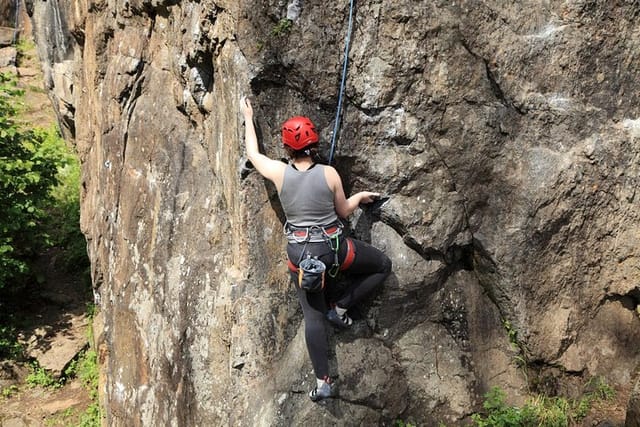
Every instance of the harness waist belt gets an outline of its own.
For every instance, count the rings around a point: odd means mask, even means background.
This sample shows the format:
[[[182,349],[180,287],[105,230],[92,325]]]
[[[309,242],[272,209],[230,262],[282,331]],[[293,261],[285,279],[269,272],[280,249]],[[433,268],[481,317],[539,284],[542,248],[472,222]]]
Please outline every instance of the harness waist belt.
[[[299,227],[289,224],[285,224],[285,233],[289,242],[295,243],[318,242],[322,242],[340,235],[342,232],[342,227],[339,225],[319,226]]]
[[[306,237],[307,234],[312,235],[325,235],[325,233],[330,236],[339,231],[339,227],[333,226],[334,227],[319,229],[312,229],[292,230],[291,232],[294,236],[299,237]]]

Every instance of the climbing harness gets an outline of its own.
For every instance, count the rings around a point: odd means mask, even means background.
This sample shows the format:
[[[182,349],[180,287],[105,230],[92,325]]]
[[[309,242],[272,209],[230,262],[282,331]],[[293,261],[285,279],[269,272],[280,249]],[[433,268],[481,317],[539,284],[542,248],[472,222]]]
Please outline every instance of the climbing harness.
[[[298,284],[301,288],[301,271],[303,259],[306,252],[306,247],[308,243],[326,242],[331,252],[333,252],[333,263],[326,273],[331,277],[335,278],[339,271],[347,270],[351,265],[355,259],[355,246],[352,240],[349,238],[344,239],[347,245],[347,253],[345,258],[341,264],[339,258],[340,241],[343,230],[342,224],[334,224],[326,226],[321,226],[299,227],[286,223],[284,228],[287,238],[290,243],[304,244],[297,266],[288,258],[288,268],[293,272],[299,274]],[[307,253],[307,260],[312,256]]]
[[[333,159],[340,120],[344,92],[346,80],[348,61],[348,57],[352,28],[354,4],[354,0],[350,0],[348,27],[345,43],[344,56],[341,82],[339,91],[338,102],[331,144],[329,160],[329,165],[332,165]]]
[[[343,228],[341,224],[333,224],[325,226],[320,226],[298,227],[287,222],[284,226],[284,232],[289,242],[294,243],[302,243],[313,242],[311,243],[323,242],[331,238],[341,236]]]

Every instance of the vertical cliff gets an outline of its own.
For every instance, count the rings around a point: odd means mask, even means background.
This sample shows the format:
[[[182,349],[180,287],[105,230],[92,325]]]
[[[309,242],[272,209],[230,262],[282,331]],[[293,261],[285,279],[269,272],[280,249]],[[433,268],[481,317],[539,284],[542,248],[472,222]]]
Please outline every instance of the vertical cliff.
[[[91,256],[95,292],[101,311],[99,343],[103,374],[102,390],[108,425],[377,425],[408,418],[424,425],[461,423],[480,405],[482,394],[495,384],[507,390],[515,403],[531,388],[553,394],[600,375],[615,387],[628,387],[640,360],[638,197],[640,115],[638,99],[639,6],[633,2],[583,1],[431,1],[357,2],[342,123],[334,161],[349,191],[372,188],[392,197],[380,211],[361,210],[350,222],[355,234],[383,249],[394,261],[394,273],[381,292],[361,308],[354,330],[331,335],[332,366],[340,385],[340,398],[325,405],[312,404],[305,395],[313,380],[303,340],[301,314],[287,282],[281,212],[274,189],[242,160],[243,123],[237,109],[241,94],[253,97],[260,140],[267,154],[280,158],[279,126],[289,115],[302,114],[313,118],[324,142],[331,140],[350,3],[314,1],[32,0],[28,1],[48,85],[67,136],[75,140],[83,164],[82,223]],[[527,361],[526,379],[516,361]]]

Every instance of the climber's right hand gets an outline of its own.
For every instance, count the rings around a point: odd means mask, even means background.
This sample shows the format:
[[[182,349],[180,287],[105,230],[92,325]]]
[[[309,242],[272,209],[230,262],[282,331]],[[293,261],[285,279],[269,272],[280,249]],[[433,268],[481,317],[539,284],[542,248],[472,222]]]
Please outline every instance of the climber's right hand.
[[[243,96],[240,101],[240,105],[241,111],[245,119],[245,121],[249,121],[253,119],[253,111],[251,103],[249,99],[245,96]]]
[[[360,193],[360,203],[366,204],[371,203],[378,199],[380,197],[380,193],[371,192],[365,191],[361,192]]]

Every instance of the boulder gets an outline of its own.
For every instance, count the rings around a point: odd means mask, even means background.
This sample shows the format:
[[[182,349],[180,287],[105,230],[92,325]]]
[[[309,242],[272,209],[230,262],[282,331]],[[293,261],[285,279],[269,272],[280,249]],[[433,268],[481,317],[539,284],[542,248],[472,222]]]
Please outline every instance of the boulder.
[[[16,65],[17,51],[15,47],[4,47],[0,49],[0,68],[4,68]]]

